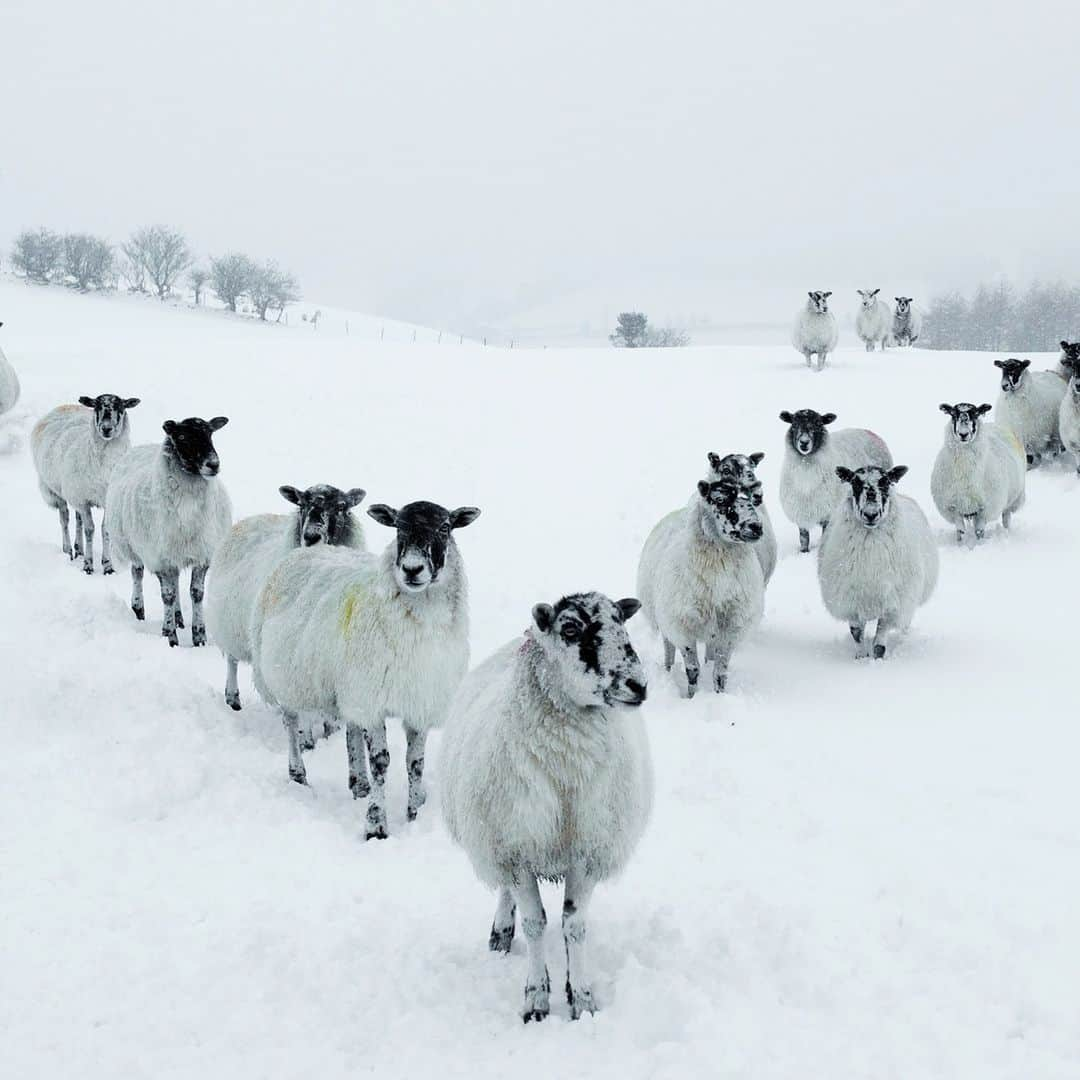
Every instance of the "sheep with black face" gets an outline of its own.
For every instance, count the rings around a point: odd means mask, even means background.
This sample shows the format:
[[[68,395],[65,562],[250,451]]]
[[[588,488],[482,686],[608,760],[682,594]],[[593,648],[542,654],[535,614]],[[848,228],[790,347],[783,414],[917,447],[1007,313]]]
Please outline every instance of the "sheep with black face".
[[[1065,340],[1060,340],[1061,353],[1059,359],[1058,366],[1052,370],[1061,377],[1067,380],[1071,378],[1076,365],[1080,363],[1080,342],[1071,343]]]
[[[796,318],[792,334],[792,346],[804,356],[807,366],[814,369],[814,357],[816,357],[816,370],[820,371],[824,368],[829,353],[835,351],[839,334],[836,318],[829,310],[828,298],[832,295],[831,291],[810,291],[808,295],[808,301]]]
[[[1069,380],[1067,390],[1062,399],[1059,409],[1059,437],[1064,447],[1074,455],[1078,473],[1080,473],[1080,344],[1077,344],[1076,353],[1062,358],[1062,365],[1069,374]]]
[[[898,346],[913,346],[921,334],[922,318],[920,311],[913,306],[913,297],[895,297],[895,308],[893,313],[891,329],[891,338],[893,343]]]
[[[350,511],[364,499],[365,491],[359,488],[343,491],[331,485],[319,484],[301,491],[288,485],[279,488],[280,494],[297,508],[294,514],[266,514],[249,517],[237,522],[214,553],[207,585],[206,621],[210,637],[226,656],[225,702],[237,711],[241,706],[237,677],[238,662],[251,663],[251,621],[259,592],[278,561],[290,552],[320,544],[364,550],[363,528]],[[310,733],[303,741],[310,746]]]
[[[644,830],[652,803],[653,777],[646,731],[637,708],[646,698],[646,676],[627,632],[626,622],[640,607],[636,598],[613,601],[598,592],[568,594],[554,604],[536,604],[525,635],[507,644],[467,676],[455,697],[441,744],[441,807],[450,836],[465,849],[480,880],[500,891],[488,946],[494,951],[509,953],[519,909],[529,954],[522,1019],[543,1020],[550,1010],[550,980],[545,961],[544,938],[546,920],[537,881],[565,881],[562,928],[567,960],[566,995],[572,1020],[596,1009],[584,958],[588,905],[596,884],[618,873],[626,864]]]
[[[864,344],[866,352],[872,352],[877,347],[884,351],[892,333],[893,314],[887,303],[878,296],[880,289],[866,290],[859,289],[860,307],[856,316],[856,334]]]
[[[143,575],[148,568],[159,580],[164,613],[162,633],[171,647],[178,644],[177,630],[184,626],[179,599],[179,577],[183,569],[191,567],[192,646],[206,645],[203,601],[206,576],[213,554],[231,527],[232,513],[229,497],[218,476],[221,464],[212,436],[227,424],[228,418],[221,416],[208,420],[194,417],[179,421],[168,420],[162,425],[166,437],[160,447],[149,445],[132,448],[114,467],[106,493],[104,525],[120,557],[130,560],[133,588],[131,606],[137,619],[144,620]]]
[[[1001,426],[1009,429],[1024,446],[1029,468],[1039,467],[1045,455],[1057,456],[1062,447],[1059,429],[1059,416],[1061,404],[1067,388],[1066,380],[1052,371],[1030,371],[1031,360],[1011,358],[1007,360],[995,360],[994,365],[1001,370],[1000,384],[1001,390],[995,406],[995,417]]]
[[[762,537],[753,547],[762,568],[765,584],[767,585],[775,569],[777,558],[777,541],[771,518],[764,503],[761,481],[757,478],[756,469],[765,456],[764,452],[757,452],[746,455],[734,453],[723,456],[710,452],[708,458],[710,469],[710,479],[714,481],[731,481],[738,484],[741,489],[751,493],[762,525]]]
[[[41,494],[47,505],[58,510],[61,528],[62,550],[72,559],[82,557],[84,573],[94,573],[93,543],[95,530],[91,507],[104,507],[107,487],[113,468],[130,450],[128,411],[139,404],[139,398],[125,398],[111,394],[81,396],[78,403],[58,406],[38,421],[31,434],[31,450]],[[101,564],[103,574],[112,574],[109,530],[103,525]],[[69,528],[71,506],[75,507],[76,531],[74,548],[71,543]]]
[[[847,492],[830,523],[819,550],[818,575],[823,601],[830,614],[848,624],[858,659],[871,655],[871,645],[866,636],[867,623],[877,620],[872,649],[874,658],[884,658],[890,633],[907,631],[916,609],[928,601],[937,582],[939,559],[937,547],[925,515],[914,500],[893,490],[908,470],[904,465],[891,468],[865,467],[853,470],[840,466],[836,471]]]
[[[306,772],[300,752],[298,714],[315,711],[345,724],[350,788],[355,799],[370,796],[367,811],[367,838],[386,838],[385,779],[389,763],[385,719],[397,716],[403,723],[407,741],[408,819],[413,819],[427,798],[422,778],[427,732],[442,725],[452,697],[467,669],[469,657],[467,587],[463,563],[453,533],[475,521],[481,511],[471,506],[450,510],[431,502],[413,502],[397,510],[382,504],[369,507],[368,515],[397,533],[381,556],[324,544],[287,554],[272,570],[258,596],[250,627],[255,686],[268,701],[281,709],[288,736],[290,777],[306,784]]]

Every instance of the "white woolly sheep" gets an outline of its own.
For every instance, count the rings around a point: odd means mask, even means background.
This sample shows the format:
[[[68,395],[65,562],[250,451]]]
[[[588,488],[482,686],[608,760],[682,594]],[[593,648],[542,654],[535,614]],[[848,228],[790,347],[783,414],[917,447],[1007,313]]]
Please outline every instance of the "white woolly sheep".
[[[891,490],[908,470],[904,465],[885,470],[873,466],[856,470],[838,467],[837,475],[848,491],[823,538],[819,553],[818,576],[824,604],[831,615],[847,623],[856,646],[856,659],[871,655],[865,636],[867,622],[877,620],[872,656],[883,659],[890,631],[906,632],[916,609],[930,598],[938,578],[939,554],[925,514],[914,500]]]
[[[267,514],[248,517],[235,524],[213,555],[207,585],[206,619],[209,636],[227,657],[225,700],[235,711],[241,708],[237,677],[238,662],[251,663],[251,621],[258,595],[277,561],[298,548],[322,544],[364,549],[363,528],[350,511],[363,500],[365,492],[357,487],[346,492],[330,485],[316,485],[303,491],[287,485],[278,489],[284,498],[297,506],[296,514]]]
[[[1010,429],[1024,446],[1029,466],[1033,468],[1041,464],[1044,455],[1056,456],[1060,451],[1059,415],[1061,403],[1067,388],[1066,380],[1052,371],[1029,371],[1031,360],[995,360],[993,364],[1001,370],[1001,390],[995,408],[996,421],[1003,427]]]
[[[282,712],[289,741],[289,773],[293,780],[306,784],[306,771],[300,754],[298,716],[301,711],[318,712],[345,724],[350,786],[354,798],[370,797],[367,813],[367,839],[387,837],[384,787],[389,761],[385,721],[390,715],[402,720],[407,740],[408,817],[412,821],[427,798],[423,784],[424,747],[428,731],[442,724],[452,697],[467,669],[469,657],[467,587],[463,564],[451,531],[473,523],[481,511],[469,506],[450,511],[432,502],[414,502],[398,510],[380,504],[367,510],[375,521],[396,529],[396,536],[380,557],[329,545],[288,555],[277,564],[259,595],[252,621],[251,644],[256,688]],[[365,742],[371,769],[370,784],[364,754]]]
[[[834,413],[820,414],[808,408],[794,413],[784,411],[779,414],[781,420],[789,426],[780,481],[780,502],[785,515],[798,527],[801,553],[810,551],[810,529],[819,526],[824,530],[837,503],[844,495],[843,485],[837,480],[836,469],[840,465],[853,469],[868,465],[889,469],[893,463],[889,449],[880,437],[867,429],[843,429],[830,433],[825,429],[837,419]]]
[[[883,350],[891,336],[893,327],[893,314],[886,302],[878,298],[879,289],[867,290],[857,290],[861,299],[860,307],[856,317],[856,334],[863,342],[867,352],[874,351],[876,346]]]
[[[0,415],[7,413],[13,408],[18,401],[20,394],[20,383],[16,372],[1,349],[0,352]],[[0,328],[4,324],[0,323]]]
[[[1059,411],[1059,435],[1063,446],[1074,455],[1078,473],[1080,473],[1080,345],[1076,358],[1070,357],[1062,362],[1071,373],[1067,393],[1063,396]]]
[[[922,320],[921,312],[913,306],[913,299],[909,297],[895,297],[895,310],[893,314],[891,328],[891,342],[898,346],[913,346],[921,334]]]
[[[179,598],[179,575],[184,568],[191,566],[192,646],[206,645],[203,600],[206,574],[213,554],[231,527],[232,512],[228,494],[218,478],[220,461],[211,436],[228,422],[224,416],[208,421],[198,418],[164,422],[165,442],[159,447],[150,445],[133,448],[115,466],[107,488],[104,525],[121,557],[130,560],[132,579],[132,609],[137,619],[144,620],[143,571],[148,568],[159,580],[164,611],[162,633],[171,647],[178,644],[177,629],[184,627]]]
[[[672,670],[676,649],[682,651],[689,698],[695,695],[699,676],[698,643],[704,641],[714,662],[713,685],[716,692],[724,691],[731,654],[747,632],[761,620],[764,601],[764,574],[753,548],[763,532],[753,492],[743,491],[735,481],[701,481],[687,508],[670,513],[657,524],[645,542],[638,569],[638,592],[649,623],[663,636],[665,669]]]
[[[640,605],[634,598],[615,602],[596,592],[568,595],[554,605],[538,604],[524,638],[510,642],[468,675],[455,697],[441,745],[441,806],[449,834],[467,853],[481,882],[500,890],[488,948],[509,954],[515,928],[515,907],[519,907],[529,955],[522,1019],[540,1021],[548,1015],[550,986],[543,941],[546,922],[537,880],[566,881],[561,924],[567,956],[566,994],[572,1020],[595,1010],[585,959],[586,919],[593,888],[625,867],[646,826],[654,789],[646,727],[638,713],[626,713],[646,700],[646,677],[624,626]]]
[[[931,475],[932,497],[941,515],[956,528],[957,541],[962,544],[966,540],[970,546],[983,537],[988,523],[999,516],[1005,529],[1009,528],[1011,516],[1025,502],[1026,460],[1023,447],[1012,432],[995,424],[982,422],[981,418],[992,409],[988,403],[977,406],[969,403],[943,404],[939,408],[951,417],[946,426],[944,444],[937,456]]]
[[[760,480],[756,477],[756,469],[765,456],[764,452],[757,452],[747,455],[734,453],[723,456],[710,452],[708,456],[712,480],[732,480],[755,497],[755,504],[762,527],[762,538],[755,542],[753,549],[761,565],[765,584],[769,583],[777,562],[777,541],[771,518],[764,503]]]
[[[38,421],[31,434],[31,450],[41,493],[47,505],[59,512],[63,552],[72,559],[83,556],[83,569],[86,574],[94,573],[93,543],[95,530],[91,507],[104,508],[107,486],[114,466],[130,449],[128,411],[139,404],[139,399],[103,394],[96,397],[80,396],[78,405],[63,405],[54,409]],[[103,523],[101,560],[102,574],[113,574],[109,532]],[[73,549],[69,532],[70,506],[75,507],[76,537]]]
[[[828,354],[836,349],[839,333],[835,316],[828,310],[828,298],[832,295],[831,291],[810,291],[807,303],[797,316],[792,333],[792,346],[804,356],[808,367],[814,368],[813,357],[817,358],[816,370],[821,371],[826,363]]]

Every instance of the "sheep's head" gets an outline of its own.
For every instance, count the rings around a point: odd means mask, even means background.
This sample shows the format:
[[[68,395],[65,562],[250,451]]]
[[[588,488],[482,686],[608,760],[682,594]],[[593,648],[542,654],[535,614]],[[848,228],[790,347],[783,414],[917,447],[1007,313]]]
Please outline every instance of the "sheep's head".
[[[1076,346],[1078,353],[1076,357],[1062,355],[1061,363],[1070,379],[1069,384],[1073,393],[1076,397],[1080,398],[1080,343]]]
[[[1060,342],[1061,348],[1061,362],[1070,375],[1075,376],[1080,374],[1080,342],[1072,343],[1063,340]]]
[[[95,397],[81,395],[78,400],[81,405],[94,410],[94,425],[97,433],[103,440],[108,441],[121,435],[126,429],[127,422],[126,417],[127,410],[134,408],[141,402],[138,398],[125,399],[113,394],[103,394]]]
[[[164,447],[166,454],[172,457],[186,473],[208,477],[217,476],[221,463],[212,441],[213,434],[228,423],[227,417],[219,416],[208,420],[192,417],[180,421],[166,420],[162,426],[166,436]]]
[[[942,403],[939,407],[941,411],[949,415],[951,419],[951,429],[957,441],[962,444],[971,443],[976,439],[981,419],[985,414],[991,411],[992,406],[986,403],[977,406],[973,404],[964,402],[953,405]]]
[[[698,483],[703,528],[710,539],[721,539],[734,543],[752,543],[760,539],[763,533],[763,527],[758,509],[762,502],[759,484],[746,489],[732,480],[711,481],[703,480]]]
[[[824,446],[828,438],[826,427],[836,421],[836,414],[830,413],[821,414],[811,409],[803,409],[793,413],[785,410],[779,414],[780,419],[789,426],[787,437],[789,444],[795,452],[804,457],[814,454]]]
[[[1004,361],[995,359],[994,365],[1002,370],[1001,389],[1006,392],[1012,392],[1018,389],[1023,383],[1026,371],[1030,365],[1031,361],[1012,358]]]
[[[849,486],[852,504],[858,519],[866,528],[875,529],[887,518],[891,505],[891,488],[909,471],[907,466],[896,466],[886,471],[874,466],[864,467],[854,471],[841,466],[835,470],[841,482]]]
[[[811,291],[807,293],[809,298],[808,305],[808,310],[823,314],[828,313],[828,298],[832,295],[832,291]]]
[[[756,468],[764,458],[764,452],[757,452],[747,455],[735,453],[722,456],[710,451],[708,460],[713,480],[731,480],[743,487],[752,487],[758,484],[756,476]]]
[[[910,312],[913,298],[899,296],[894,298],[896,305],[896,315],[903,316]]]
[[[480,515],[480,509],[473,507],[460,507],[452,511],[432,502],[418,501],[406,505],[398,510],[384,504],[372,505],[367,512],[375,521],[397,530],[397,550],[395,562],[395,577],[401,590],[410,594],[421,593],[436,582],[446,563],[447,552],[453,542],[452,531],[469,525]]]
[[[284,498],[298,507],[295,539],[298,546],[311,546],[321,542],[330,545],[347,544],[351,539],[354,525],[350,511],[362,501],[366,493],[363,489],[357,488],[344,491],[330,485],[316,485],[301,491],[286,484],[278,489]]]
[[[861,298],[861,305],[864,310],[873,310],[877,302],[877,296],[881,289],[867,290],[863,290],[859,289],[858,292]]]
[[[560,691],[578,707],[621,706],[633,707],[645,702],[647,683],[643,667],[631,643],[625,624],[640,608],[639,600],[629,598],[613,601],[598,591],[565,596],[553,606],[545,603],[538,604],[532,609],[533,624],[528,636],[542,649],[551,669],[554,689]]]

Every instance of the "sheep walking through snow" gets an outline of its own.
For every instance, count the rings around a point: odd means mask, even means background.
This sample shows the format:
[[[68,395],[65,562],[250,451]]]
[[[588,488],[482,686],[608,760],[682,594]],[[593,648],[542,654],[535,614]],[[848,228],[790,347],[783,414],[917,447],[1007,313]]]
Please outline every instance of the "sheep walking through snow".
[[[839,334],[837,322],[834,315],[828,310],[828,298],[832,295],[831,291],[810,291],[807,303],[797,316],[792,333],[793,347],[804,356],[808,367],[814,369],[814,357],[816,357],[816,370],[821,371],[826,364],[828,354],[835,350]]]
[[[921,314],[913,305],[913,299],[909,297],[895,297],[895,308],[892,319],[891,332],[892,343],[898,346],[910,346],[915,344],[921,334],[922,320]]]
[[[1077,354],[1061,361],[1070,375],[1067,391],[1063,397],[1059,409],[1059,436],[1064,447],[1073,454],[1078,472],[1080,474],[1080,346],[1078,345]]]
[[[624,624],[640,607],[636,599],[613,601],[597,592],[568,595],[554,605],[537,604],[526,634],[501,649],[468,675],[454,699],[441,747],[441,806],[449,834],[467,853],[480,880],[500,891],[488,945],[493,951],[510,952],[518,908],[529,953],[522,1019],[542,1021],[550,1012],[550,980],[543,949],[546,918],[537,881],[565,881],[562,928],[567,959],[566,994],[572,1020],[595,1009],[585,956],[588,907],[595,886],[625,867],[646,826],[652,800],[653,775],[645,725],[634,709],[646,699],[646,678]]]
[[[1031,361],[1012,358],[1007,360],[995,360],[993,364],[1001,370],[1001,390],[994,410],[997,423],[1013,432],[1024,446],[1028,464],[1032,468],[1040,466],[1045,455],[1055,456],[1061,449],[1059,426],[1060,407],[1067,387],[1065,379],[1052,371],[1029,371]]]
[[[762,536],[754,545],[753,549],[761,565],[765,584],[769,583],[775,569],[777,560],[777,541],[771,518],[764,503],[760,480],[756,477],[756,469],[765,456],[764,452],[757,452],[747,455],[734,453],[723,456],[710,452],[707,456],[711,472],[710,479],[716,481],[731,480],[754,496],[755,504],[762,527]]]
[[[877,347],[884,350],[892,332],[893,324],[893,314],[886,302],[878,298],[879,289],[867,290],[858,290],[861,299],[860,308],[856,317],[856,334],[864,344],[867,352],[872,352]]]

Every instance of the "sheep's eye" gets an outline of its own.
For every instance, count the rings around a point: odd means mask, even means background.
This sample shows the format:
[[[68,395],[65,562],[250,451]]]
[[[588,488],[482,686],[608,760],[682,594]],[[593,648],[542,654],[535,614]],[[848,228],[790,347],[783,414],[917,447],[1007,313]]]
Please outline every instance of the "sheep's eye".
[[[563,640],[567,642],[572,642],[578,640],[581,634],[580,628],[575,623],[568,623],[563,626],[561,633]]]

